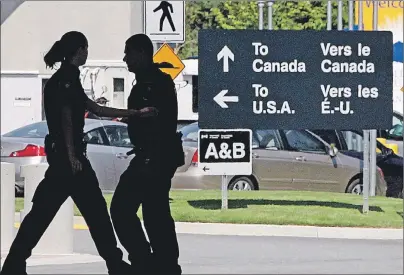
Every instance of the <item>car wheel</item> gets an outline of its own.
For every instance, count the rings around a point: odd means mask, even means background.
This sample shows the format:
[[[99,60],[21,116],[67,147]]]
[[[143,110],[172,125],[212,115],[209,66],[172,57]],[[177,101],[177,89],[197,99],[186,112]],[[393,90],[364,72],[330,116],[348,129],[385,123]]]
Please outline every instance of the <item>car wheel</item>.
[[[250,191],[255,190],[255,186],[253,182],[250,178],[244,176],[242,177],[238,177],[231,181],[228,188],[229,190],[238,191]]]
[[[350,182],[350,184],[348,185],[346,193],[349,193],[358,195],[362,195],[363,193],[363,185],[362,181],[358,178]]]

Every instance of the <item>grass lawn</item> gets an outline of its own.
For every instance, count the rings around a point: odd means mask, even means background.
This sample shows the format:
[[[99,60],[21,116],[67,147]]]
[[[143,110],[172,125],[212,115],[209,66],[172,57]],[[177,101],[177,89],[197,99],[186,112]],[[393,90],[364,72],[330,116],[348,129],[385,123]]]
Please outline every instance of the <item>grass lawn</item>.
[[[229,191],[229,210],[221,211],[221,191],[181,191],[173,190],[170,196],[172,213],[175,220],[179,222],[239,223],[244,224],[304,225],[332,226],[347,227],[370,227],[403,228],[403,200],[380,197],[370,197],[370,213],[366,215],[361,214],[363,197],[349,194],[291,191],[271,191],[245,192]],[[23,209],[23,199],[17,197],[16,204],[16,211]],[[109,206],[112,197],[111,193],[104,195]],[[75,215],[81,214],[75,207]]]

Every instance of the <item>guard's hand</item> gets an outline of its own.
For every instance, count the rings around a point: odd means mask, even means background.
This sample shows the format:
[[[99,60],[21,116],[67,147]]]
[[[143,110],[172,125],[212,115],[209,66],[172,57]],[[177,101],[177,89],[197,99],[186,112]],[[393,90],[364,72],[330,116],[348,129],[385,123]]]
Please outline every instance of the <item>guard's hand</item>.
[[[73,175],[75,175],[80,172],[82,171],[83,167],[81,162],[78,158],[74,156],[75,157],[70,157],[70,162],[72,170]]]
[[[146,107],[141,109],[140,110],[140,116],[143,117],[153,117],[158,115],[158,110],[156,108],[152,107]]]

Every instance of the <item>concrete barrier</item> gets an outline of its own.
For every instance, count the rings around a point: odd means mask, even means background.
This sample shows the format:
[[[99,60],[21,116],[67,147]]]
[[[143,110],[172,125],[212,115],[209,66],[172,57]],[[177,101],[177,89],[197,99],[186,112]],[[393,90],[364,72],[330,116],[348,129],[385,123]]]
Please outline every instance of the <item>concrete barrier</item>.
[[[1,213],[1,251],[6,252],[8,251],[12,242],[14,238],[15,230],[14,224],[15,218],[15,164],[9,163],[1,162]]]
[[[34,249],[32,255],[52,255],[73,254],[73,233],[74,211],[72,199],[69,197],[61,207],[55,217]],[[43,178],[49,164],[45,164],[21,166],[21,175],[25,178],[24,195],[24,210],[21,214],[21,222],[26,214],[30,211],[32,206],[32,199],[38,185]],[[55,184],[56,189],[56,183]]]

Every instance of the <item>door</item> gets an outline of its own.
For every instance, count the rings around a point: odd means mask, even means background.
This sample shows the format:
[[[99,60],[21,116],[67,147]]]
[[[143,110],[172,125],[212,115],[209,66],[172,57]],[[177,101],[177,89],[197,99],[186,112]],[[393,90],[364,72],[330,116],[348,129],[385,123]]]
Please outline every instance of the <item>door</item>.
[[[322,142],[309,133],[304,130],[283,130],[282,133],[294,162],[294,166],[292,172],[293,184],[296,189],[302,190],[325,191],[333,190],[337,186],[339,181],[343,174],[344,170],[338,157],[331,158],[328,154],[328,147]]]
[[[93,168],[94,169],[98,179],[101,190],[111,190],[111,187],[115,181],[115,173],[113,159],[113,152],[112,148],[108,145],[103,128],[100,127],[89,131],[85,135],[84,139],[87,143],[87,154]]]
[[[106,125],[104,127],[107,137],[109,144],[113,151],[113,157],[112,157],[115,169],[115,187],[119,181],[121,175],[127,168],[131,160],[133,159],[134,155],[127,156],[126,153],[133,149],[133,145],[131,144],[126,126],[122,125]]]
[[[260,189],[278,189],[280,190],[291,189],[292,180],[291,173],[294,163],[289,152],[283,150],[277,131],[273,130],[255,130],[253,136],[253,155],[253,173],[258,177]]]

